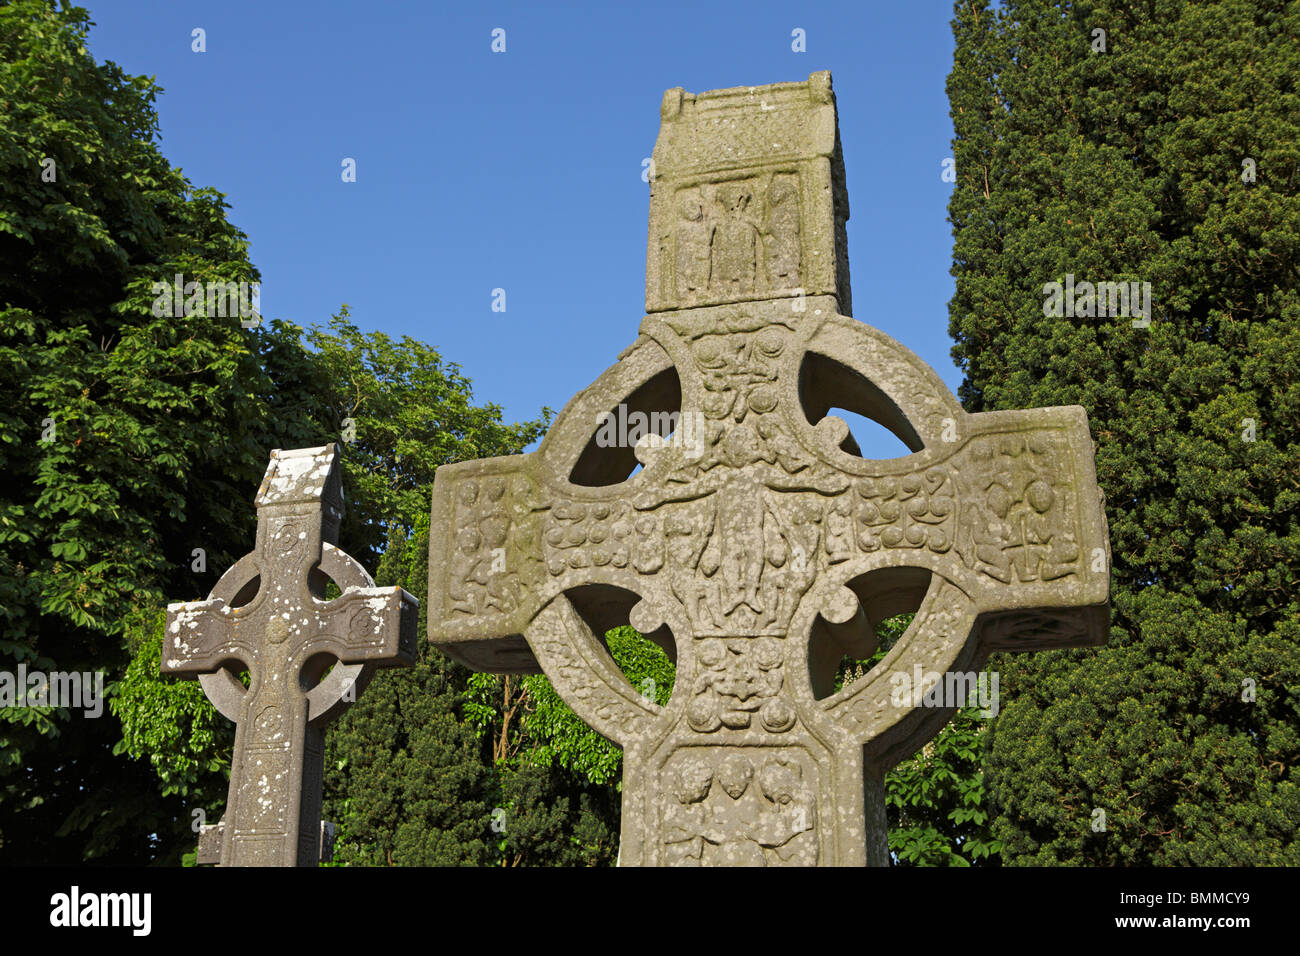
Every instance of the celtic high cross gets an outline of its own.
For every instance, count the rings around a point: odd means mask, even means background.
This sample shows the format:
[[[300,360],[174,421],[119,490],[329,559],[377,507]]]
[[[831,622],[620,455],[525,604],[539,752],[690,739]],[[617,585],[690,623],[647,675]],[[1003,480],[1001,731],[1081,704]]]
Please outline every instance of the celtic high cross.
[[[320,855],[324,728],[355,700],[379,667],[413,664],[417,653],[417,600],[397,586],[378,588],[360,564],[335,546],[344,507],[335,445],[273,453],[256,498],[258,517],[256,548],[223,574],[206,601],[169,605],[162,651],[161,672],[197,678],[217,710],[237,725],[225,816],[201,844],[216,842],[221,866],[315,866]],[[325,586],[332,579],[342,594],[326,601]],[[237,675],[246,669],[250,677],[247,689]]]
[[[829,73],[815,73],[805,82],[664,95],[651,189],[645,317],[636,340],[597,381],[570,401],[535,453],[441,467],[432,494],[429,636],[451,657],[481,671],[546,674],[577,715],[624,750],[621,863],[702,865],[889,864],[883,778],[889,767],[923,746],[954,714],[953,700],[900,699],[890,675],[978,671],[991,653],[1101,644],[1108,624],[1109,545],[1085,412],[1077,406],[967,415],[932,370],[895,340],[849,317],[848,204]],[[661,707],[628,683],[602,643],[607,629],[627,622],[667,651],[678,669],[670,701]],[[896,433],[912,453],[893,460],[863,460],[836,407],[867,416]],[[911,627],[868,674],[835,691],[839,663],[872,655],[879,620],[915,610]],[[645,423],[653,412],[664,425],[651,435],[626,434],[625,423]],[[610,442],[615,419],[625,442]]]

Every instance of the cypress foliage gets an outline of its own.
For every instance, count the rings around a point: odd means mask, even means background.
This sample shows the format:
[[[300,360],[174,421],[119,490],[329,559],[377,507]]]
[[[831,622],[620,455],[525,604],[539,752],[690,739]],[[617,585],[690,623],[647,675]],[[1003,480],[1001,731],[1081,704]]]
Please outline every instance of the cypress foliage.
[[[1129,4],[1011,0],[995,10],[980,1],[955,4],[956,56],[948,83],[958,179],[950,201],[956,291],[949,310],[954,355],[966,377],[959,394],[969,411],[1080,403],[1089,414],[1111,531],[1113,617],[1109,644],[1099,650],[997,656],[1005,702],[986,743],[985,769],[1005,861],[1024,864],[1248,865],[1300,863],[1300,602],[1296,587],[1300,569],[1300,198],[1300,4],[1246,0]],[[1047,283],[1150,282],[1150,327],[1078,302],[1074,315],[1049,316]]]

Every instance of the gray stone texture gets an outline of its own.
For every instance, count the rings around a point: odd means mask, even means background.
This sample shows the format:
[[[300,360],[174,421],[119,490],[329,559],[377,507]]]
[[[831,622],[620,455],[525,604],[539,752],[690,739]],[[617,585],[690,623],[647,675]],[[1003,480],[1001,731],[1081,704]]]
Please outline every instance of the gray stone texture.
[[[344,503],[334,444],[324,447],[274,452],[256,499],[258,518],[256,548],[224,574],[205,601],[169,605],[162,654],[162,673],[198,678],[216,708],[237,725],[226,813],[220,823],[204,829],[200,841],[201,862],[217,861],[224,866],[312,866],[331,850],[333,828],[321,824],[323,729],[360,695],[378,667],[414,664],[418,627],[416,598],[396,587],[379,588],[356,561],[335,546]],[[342,595],[326,601],[325,586],[332,579]],[[248,670],[251,686],[245,688],[238,675]]]
[[[888,865],[883,774],[945,726],[955,709],[895,703],[891,673],[978,671],[993,650],[1023,651],[1102,644],[1108,627],[1109,543],[1085,411],[1077,406],[967,415],[934,372],[898,342],[848,316],[847,198],[829,73],[814,73],[807,82],[664,96],[651,191],[646,306],[639,337],[593,385],[572,398],[535,453],[442,466],[433,491],[428,635],[449,656],[479,671],[546,674],[577,715],[625,751],[620,863],[651,865]],[[676,660],[676,684],[666,707],[649,701],[627,682],[602,643],[606,629],[629,622]],[[840,660],[871,655],[878,621],[908,609],[918,613],[881,665],[836,693],[833,684]],[[863,460],[835,407],[869,416],[898,435],[912,453],[892,460]],[[681,412],[650,437],[611,446],[604,413],[634,424],[637,413]]]

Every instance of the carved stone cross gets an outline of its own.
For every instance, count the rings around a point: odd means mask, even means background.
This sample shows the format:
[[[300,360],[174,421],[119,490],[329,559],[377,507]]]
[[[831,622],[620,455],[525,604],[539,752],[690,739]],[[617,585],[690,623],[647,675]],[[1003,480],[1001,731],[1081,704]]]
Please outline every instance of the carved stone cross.
[[[639,337],[593,385],[572,398],[536,453],[444,466],[437,471],[432,504],[429,634],[447,654],[477,670],[544,674],[589,726],[624,748],[621,863],[698,865],[889,864],[883,774],[930,739],[956,712],[954,700],[898,694],[895,677],[979,671],[991,653],[1103,644],[1108,621],[1109,544],[1085,412],[1080,406],[967,415],[934,372],[898,342],[848,316],[847,198],[829,73],[816,73],[807,82],[664,96],[651,191],[646,306]],[[671,700],[662,708],[630,687],[602,642],[609,627],[629,623],[672,655],[678,669]],[[912,452],[893,460],[864,460],[834,407],[866,415],[894,432]],[[877,622],[904,610],[917,612],[909,629],[870,673],[835,691],[840,661],[873,654]]]
[[[377,588],[360,564],[335,546],[344,503],[334,446],[274,452],[256,499],[258,518],[256,548],[224,573],[206,601],[169,605],[161,672],[197,677],[216,708],[237,725],[226,812],[218,831],[221,866],[315,866],[322,849],[321,823],[324,727],[354,701],[380,667],[413,664],[416,655],[417,599],[397,587]],[[332,579],[342,594],[326,601],[325,584]],[[237,674],[245,669],[250,676],[247,690]]]

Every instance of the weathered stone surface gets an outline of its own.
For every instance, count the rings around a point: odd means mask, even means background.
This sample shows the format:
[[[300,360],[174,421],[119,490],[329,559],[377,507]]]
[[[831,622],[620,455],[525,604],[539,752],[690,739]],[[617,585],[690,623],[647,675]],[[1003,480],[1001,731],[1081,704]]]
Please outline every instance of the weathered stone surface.
[[[334,444],[326,447],[274,452],[257,496],[258,522],[256,549],[224,574],[205,601],[169,605],[161,672],[197,677],[218,711],[237,724],[227,808],[221,823],[205,829],[199,844],[204,863],[218,853],[221,866],[315,865],[324,850],[320,817],[324,727],[358,697],[378,667],[413,664],[416,655],[417,599],[397,587],[379,588],[356,561],[334,546],[344,506]],[[342,592],[338,598],[325,601],[325,586],[331,579]],[[247,669],[251,684],[246,690],[237,674]]]
[[[661,107],[661,129],[655,151],[647,261],[646,312],[651,313],[709,305],[760,300],[795,293],[836,296],[845,315],[851,312],[845,226],[849,210],[829,73],[822,72],[803,82],[687,94],[679,88],[665,92]]]
[[[200,826],[198,846],[196,856],[196,865],[220,865],[226,824],[222,821],[216,824]],[[333,822],[320,821],[320,835],[318,855],[319,862],[327,863],[332,861],[337,827]]]
[[[799,83],[665,96],[652,185],[646,305],[639,337],[598,380],[571,400],[535,453],[441,467],[432,501],[429,634],[445,653],[477,670],[545,674],[576,713],[625,751],[621,859],[622,864],[728,865],[888,864],[882,775],[933,737],[955,709],[895,703],[891,673],[977,671],[991,652],[1094,645],[1106,640],[1110,547],[1086,418],[1079,406],[967,415],[932,370],[893,339],[848,317],[847,206],[829,73]],[[643,699],[613,663],[599,635],[628,622],[674,657],[678,677],[667,707]],[[918,611],[911,627],[871,673],[832,694],[838,663],[873,653],[877,621],[908,609]],[[894,460],[863,460],[834,407],[866,415],[897,433],[912,453]],[[636,437],[637,413],[681,413],[652,429],[671,441]],[[633,428],[622,444],[609,447],[609,414]]]

